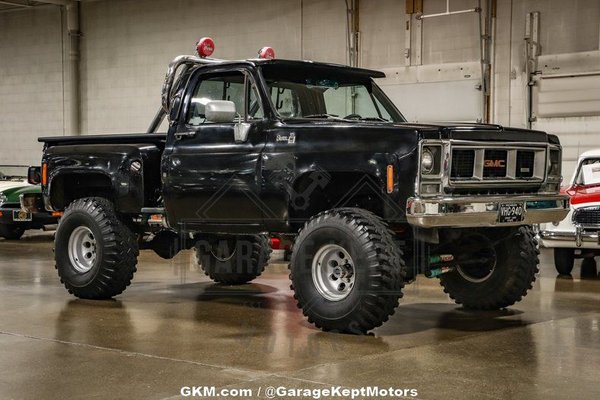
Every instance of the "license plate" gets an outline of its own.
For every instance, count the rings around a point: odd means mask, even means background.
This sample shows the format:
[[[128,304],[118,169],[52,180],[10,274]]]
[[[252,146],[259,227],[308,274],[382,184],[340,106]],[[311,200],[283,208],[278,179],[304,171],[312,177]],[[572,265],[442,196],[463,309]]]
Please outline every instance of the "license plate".
[[[29,212],[24,211],[20,210],[14,210],[13,213],[13,221],[22,222],[28,222],[32,221],[32,214]]]
[[[498,223],[509,223],[520,222],[524,220],[524,216],[525,212],[523,203],[508,203],[504,204],[500,204],[498,212]]]

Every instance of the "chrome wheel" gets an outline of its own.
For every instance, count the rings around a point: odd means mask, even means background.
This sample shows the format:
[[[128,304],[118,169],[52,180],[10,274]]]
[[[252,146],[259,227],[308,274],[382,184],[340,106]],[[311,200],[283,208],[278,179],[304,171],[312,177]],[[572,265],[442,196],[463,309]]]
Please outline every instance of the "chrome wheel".
[[[91,270],[95,263],[97,255],[97,247],[96,240],[91,230],[84,226],[79,226],[73,230],[69,238],[68,247],[68,254],[73,268],[78,272],[85,273]]]
[[[354,261],[343,247],[333,244],[329,244],[320,248],[315,255],[312,264],[312,276],[314,284],[320,294],[326,299],[332,301],[339,301],[345,299],[351,292],[355,283],[355,268]]]

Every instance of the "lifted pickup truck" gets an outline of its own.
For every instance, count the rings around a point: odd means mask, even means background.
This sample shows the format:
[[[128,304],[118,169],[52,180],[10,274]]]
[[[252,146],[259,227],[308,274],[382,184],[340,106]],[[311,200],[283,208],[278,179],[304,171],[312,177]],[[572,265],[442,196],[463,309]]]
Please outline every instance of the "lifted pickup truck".
[[[41,167],[32,167],[32,176],[40,174],[46,209],[64,212],[56,234],[55,257],[59,276],[69,292],[81,298],[102,299],[121,294],[133,279],[139,248],[151,248],[167,259],[181,249],[195,248],[200,265],[213,280],[226,284],[244,284],[260,275],[270,256],[269,235],[294,241],[290,276],[298,305],[310,322],[325,330],[363,334],[386,321],[398,305],[405,283],[413,281],[418,273],[439,278],[444,289],[457,303],[472,309],[500,309],[516,303],[531,288],[538,271],[538,248],[531,224],[563,220],[569,209],[568,196],[558,194],[561,177],[561,148],[558,137],[541,132],[477,124],[409,124],[373,80],[385,76],[381,72],[322,63],[264,58],[234,61],[209,59],[211,43],[205,40],[198,43],[199,56],[179,56],[169,66],[162,94],[162,107],[146,134],[40,138],[45,145]],[[169,118],[167,135],[154,133],[165,115]]]

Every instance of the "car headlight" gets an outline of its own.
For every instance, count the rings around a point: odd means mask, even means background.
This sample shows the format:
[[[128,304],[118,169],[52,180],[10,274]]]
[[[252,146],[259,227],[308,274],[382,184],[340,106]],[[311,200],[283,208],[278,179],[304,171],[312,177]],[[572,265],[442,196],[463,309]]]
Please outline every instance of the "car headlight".
[[[424,175],[436,175],[440,174],[442,147],[439,145],[424,145],[422,149],[421,156],[421,173]]]
[[[7,201],[7,197],[4,193],[0,193],[0,207],[4,205],[3,204]]]
[[[422,153],[421,168],[423,173],[428,174],[432,172],[435,163],[434,162],[434,158],[432,153],[429,149],[425,148]]]

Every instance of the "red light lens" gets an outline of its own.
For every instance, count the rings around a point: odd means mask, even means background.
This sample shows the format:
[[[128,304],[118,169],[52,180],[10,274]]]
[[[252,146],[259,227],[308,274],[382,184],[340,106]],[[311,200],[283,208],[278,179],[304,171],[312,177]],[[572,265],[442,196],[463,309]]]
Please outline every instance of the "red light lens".
[[[271,245],[272,249],[277,250],[279,250],[281,247],[281,240],[278,238],[273,237],[272,239],[271,237]]]
[[[258,53],[259,58],[266,59],[274,59],[275,57],[275,53],[273,48],[269,47],[264,47],[260,49]]]
[[[213,39],[209,37],[202,37],[198,42],[196,47],[198,55],[202,58],[209,57],[214,52],[215,46]]]

